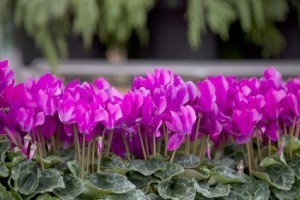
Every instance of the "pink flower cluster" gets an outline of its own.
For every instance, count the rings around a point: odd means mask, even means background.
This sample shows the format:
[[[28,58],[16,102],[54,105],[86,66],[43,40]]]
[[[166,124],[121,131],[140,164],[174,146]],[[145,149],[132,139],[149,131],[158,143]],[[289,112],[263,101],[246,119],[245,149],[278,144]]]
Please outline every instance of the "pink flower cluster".
[[[7,134],[13,144],[23,150],[24,154],[29,155],[29,149],[28,138],[36,138],[30,141],[50,143],[54,138],[58,138],[64,148],[68,148],[74,144],[75,132],[78,132],[79,143],[83,143],[83,138],[87,143],[102,138],[106,141],[110,133],[112,134],[110,151],[122,156],[126,155],[126,147],[134,156],[143,157],[143,149],[149,153],[156,151],[156,145],[163,143],[169,151],[178,149],[188,139],[193,141],[206,135],[217,146],[222,142],[233,139],[240,144],[248,143],[252,138],[257,136],[264,141],[277,141],[284,132],[300,125],[300,77],[284,81],[278,71],[273,67],[266,69],[261,78],[244,78],[239,80],[235,77],[219,75],[215,77],[210,77],[195,84],[191,81],[186,82],[179,76],[167,69],[156,69],[153,74],[148,73],[145,77],[135,77],[130,91],[123,95],[103,78],[99,78],[92,83],[81,83],[76,80],[64,85],[63,80],[49,73],[36,80],[30,80],[25,83],[15,84],[13,72],[8,68],[8,62],[0,62],[0,134]]]

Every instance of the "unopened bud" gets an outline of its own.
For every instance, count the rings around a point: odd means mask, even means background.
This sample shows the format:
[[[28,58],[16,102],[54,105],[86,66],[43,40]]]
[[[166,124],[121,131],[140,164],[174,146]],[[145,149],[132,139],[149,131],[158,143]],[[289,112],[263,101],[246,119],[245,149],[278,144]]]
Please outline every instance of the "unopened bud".
[[[31,161],[37,149],[37,143],[33,143],[30,147],[29,160]]]
[[[97,151],[98,155],[103,151],[103,137],[99,136],[96,138],[98,147]]]
[[[211,147],[212,147],[211,143],[209,139],[207,139],[206,142],[206,151],[208,159],[211,160]]]
[[[245,173],[244,172],[244,164],[242,159],[237,166],[238,175],[239,174]]]
[[[284,138],[280,138],[278,142],[278,155],[282,155],[280,154],[284,151],[283,150],[286,146],[286,142]]]

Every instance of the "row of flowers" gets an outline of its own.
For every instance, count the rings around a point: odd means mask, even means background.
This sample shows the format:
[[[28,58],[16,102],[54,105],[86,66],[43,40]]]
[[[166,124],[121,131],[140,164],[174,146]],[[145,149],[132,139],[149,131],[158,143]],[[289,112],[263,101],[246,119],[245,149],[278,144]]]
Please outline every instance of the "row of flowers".
[[[81,83],[77,80],[64,84],[62,79],[50,73],[45,74],[38,79],[32,79],[24,83],[15,83],[14,74],[8,66],[8,61],[0,62],[0,134],[6,134],[15,147],[21,149],[23,153],[31,159],[37,148],[42,156],[61,147],[67,148],[73,146],[81,153],[87,147],[90,151],[98,149],[98,154],[102,153],[107,156],[111,152],[129,159],[135,157],[147,159],[151,155],[168,155],[168,151],[174,151],[185,144],[185,153],[192,154],[202,157],[206,154],[209,159],[213,143],[215,149],[225,142],[234,141],[239,144],[249,144],[253,139],[257,144],[258,148],[266,144],[273,145],[277,140],[281,152],[285,145],[280,136],[286,134],[299,137],[300,125],[300,77],[284,81],[280,73],[273,67],[266,69],[262,77],[258,78],[245,78],[239,79],[233,76],[223,76],[209,77],[195,84],[191,81],[186,82],[179,76],[167,69],[156,69],[153,74],[149,73],[144,77],[135,77],[130,90],[124,95],[110,85],[103,77],[99,78],[92,83],[85,82]]]

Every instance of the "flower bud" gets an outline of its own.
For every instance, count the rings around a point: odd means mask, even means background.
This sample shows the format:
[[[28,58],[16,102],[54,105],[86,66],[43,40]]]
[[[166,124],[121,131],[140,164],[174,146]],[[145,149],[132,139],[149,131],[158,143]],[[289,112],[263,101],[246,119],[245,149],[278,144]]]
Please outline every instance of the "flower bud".
[[[241,160],[237,166],[238,175],[239,174],[245,173],[244,172],[244,167],[243,160]]]

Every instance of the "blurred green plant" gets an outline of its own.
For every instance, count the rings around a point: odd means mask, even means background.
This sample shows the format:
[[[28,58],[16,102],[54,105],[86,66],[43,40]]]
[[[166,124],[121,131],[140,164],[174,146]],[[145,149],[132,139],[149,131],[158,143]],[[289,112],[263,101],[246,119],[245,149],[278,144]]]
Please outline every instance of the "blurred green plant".
[[[88,49],[96,36],[111,49],[117,49],[125,51],[129,40],[133,32],[137,34],[141,44],[147,44],[149,34],[147,28],[147,20],[149,11],[154,7],[155,0],[54,0],[7,0],[0,0],[0,37],[2,32],[6,30],[13,19],[17,26],[22,27],[28,35],[34,39],[37,47],[41,49],[44,55],[51,63],[55,64],[60,57],[67,57],[67,36],[73,34],[83,37],[84,48]],[[275,24],[285,20],[290,9],[295,9],[300,13],[300,0],[187,0],[186,17],[188,24],[188,39],[192,49],[197,49],[201,44],[202,34],[208,29],[225,41],[229,39],[229,31],[232,24],[236,22],[240,23],[241,30],[245,33],[245,38],[262,47],[262,57],[274,57],[280,53],[286,45],[284,37]],[[298,21],[300,22],[300,15]]]
[[[186,16],[188,23],[188,37],[190,45],[193,49],[197,49],[201,43],[201,39],[202,33],[206,31],[207,27],[215,34],[220,35],[221,39],[225,40],[225,41],[229,39],[229,31],[230,27],[234,22],[239,21],[242,30],[248,38],[256,44],[262,47],[262,57],[273,57],[278,55],[284,48],[286,44],[284,36],[282,34],[276,26],[276,22],[283,22],[286,18],[290,8],[290,6],[294,6],[298,11],[300,17],[300,0],[189,0],[187,7]]]

